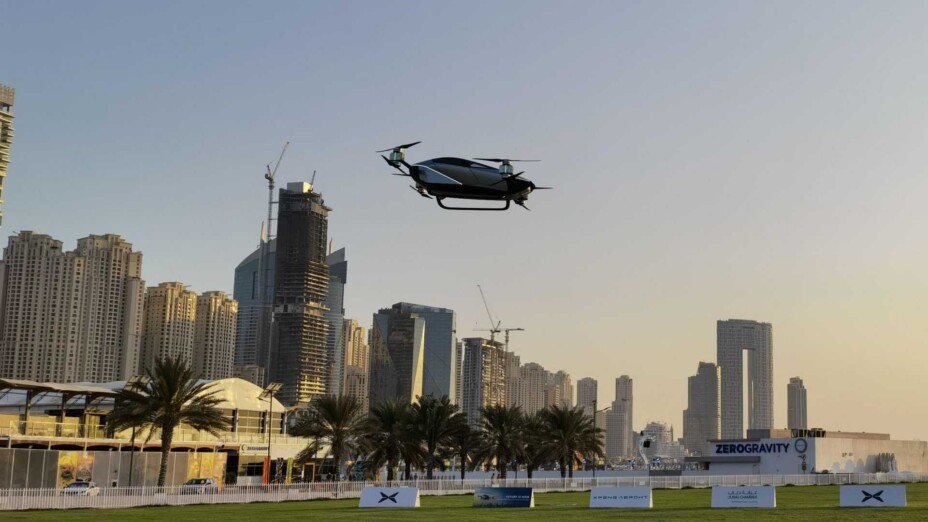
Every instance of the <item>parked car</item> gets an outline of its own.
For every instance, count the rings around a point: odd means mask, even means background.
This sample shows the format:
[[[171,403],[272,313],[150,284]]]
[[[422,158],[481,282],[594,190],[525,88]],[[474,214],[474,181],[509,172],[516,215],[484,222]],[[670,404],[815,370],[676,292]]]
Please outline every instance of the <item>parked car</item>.
[[[180,486],[179,493],[182,494],[199,494],[214,493],[218,492],[218,487],[214,479],[210,478],[194,478],[187,481],[182,485]]]
[[[79,482],[74,482],[62,489],[60,493],[62,495],[69,496],[73,495],[80,496],[98,496],[100,493],[100,489],[95,482],[85,482],[81,481]]]

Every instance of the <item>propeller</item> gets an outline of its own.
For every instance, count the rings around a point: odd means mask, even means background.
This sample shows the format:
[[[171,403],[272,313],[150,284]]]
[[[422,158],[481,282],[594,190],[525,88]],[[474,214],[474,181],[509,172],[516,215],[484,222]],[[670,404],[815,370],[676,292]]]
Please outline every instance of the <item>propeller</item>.
[[[492,186],[505,182],[510,179],[516,178],[520,176],[525,173],[525,170],[514,175],[508,176],[503,177],[501,180],[496,182],[490,185]]]
[[[411,143],[377,151],[376,152],[380,153],[394,151],[399,151],[403,149],[407,149],[412,147],[422,142],[420,140],[415,142]]]
[[[474,159],[483,161],[487,161],[500,163],[523,162],[539,162],[542,160],[528,159],[529,160],[521,159],[512,159],[490,158],[474,158]]]

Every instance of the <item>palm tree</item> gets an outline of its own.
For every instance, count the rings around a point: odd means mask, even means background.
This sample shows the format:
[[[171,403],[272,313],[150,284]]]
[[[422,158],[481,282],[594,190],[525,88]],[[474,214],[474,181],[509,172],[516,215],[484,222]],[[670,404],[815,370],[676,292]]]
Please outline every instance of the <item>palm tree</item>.
[[[373,461],[374,467],[378,468],[384,464],[388,464],[387,481],[393,481],[395,477],[395,470],[401,458],[406,459],[408,463],[415,451],[409,432],[411,408],[409,403],[397,400],[387,400],[373,407],[366,425],[366,440],[369,447],[373,450],[369,457]]]
[[[464,421],[464,417],[458,410],[458,406],[451,403],[447,395],[437,398],[431,395],[418,398],[418,402],[412,406],[413,435],[424,444],[424,454],[426,469],[426,479],[432,480],[438,451],[449,445],[451,437]]]
[[[344,476],[344,463],[351,453],[356,452],[362,447],[365,430],[365,418],[362,414],[360,401],[352,395],[327,395],[316,398],[310,405],[309,409],[301,414],[298,418],[292,432],[297,435],[313,437],[321,440],[328,444],[339,476]],[[307,446],[305,453],[318,444],[313,443]]]
[[[543,464],[551,460],[550,448],[546,443],[544,435],[544,427],[538,412],[531,415],[525,414],[522,421],[521,435],[519,442],[518,457],[525,466],[528,479],[532,479],[533,473],[536,470]]]
[[[480,432],[473,430],[466,422],[462,422],[450,436],[448,440],[449,447],[460,460],[460,471],[462,483],[464,480],[468,462],[475,460],[480,451],[483,446],[483,440]]]
[[[486,408],[481,408],[482,422],[485,450],[488,458],[494,460],[500,480],[505,480],[508,466],[517,455],[522,421],[522,412],[518,406],[509,407],[501,405],[494,405]]]
[[[557,461],[561,471],[561,478],[568,476],[572,478],[574,464],[580,462],[579,455],[589,456],[594,458],[603,456],[603,448],[600,438],[602,430],[594,425],[592,418],[586,415],[581,407],[568,408],[552,405],[539,413],[543,429],[544,438],[553,458]]]
[[[189,365],[181,360],[168,357],[155,362],[154,368],[148,368],[145,372],[150,381],[146,383],[136,383],[125,387],[117,393],[114,409],[108,417],[108,422],[115,431],[131,428],[148,428],[150,438],[156,431],[161,434],[161,459],[158,480],[159,488],[165,485],[168,460],[175,428],[182,424],[217,435],[230,424],[217,406],[223,401],[215,395],[219,390],[212,390],[213,384],[205,382],[199,382]]]

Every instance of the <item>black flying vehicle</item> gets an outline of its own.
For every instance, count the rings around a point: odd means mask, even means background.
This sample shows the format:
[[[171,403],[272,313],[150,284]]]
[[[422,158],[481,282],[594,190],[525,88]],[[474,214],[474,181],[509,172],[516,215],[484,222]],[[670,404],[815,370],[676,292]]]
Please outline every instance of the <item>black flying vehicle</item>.
[[[401,173],[395,175],[409,176],[415,181],[415,185],[410,187],[422,196],[430,199],[434,197],[441,208],[451,210],[508,210],[512,201],[527,209],[525,202],[532,191],[552,187],[538,187],[530,181],[521,177],[525,172],[513,173],[512,162],[540,160],[520,160],[497,158],[476,158],[476,160],[498,163],[498,167],[489,166],[472,160],[450,157],[435,158],[414,164],[406,163],[405,150],[422,142],[415,142],[376,152],[390,152],[389,156],[380,156],[389,164]],[[447,206],[442,201],[447,198],[458,199],[496,201],[506,202],[504,206],[493,208]]]

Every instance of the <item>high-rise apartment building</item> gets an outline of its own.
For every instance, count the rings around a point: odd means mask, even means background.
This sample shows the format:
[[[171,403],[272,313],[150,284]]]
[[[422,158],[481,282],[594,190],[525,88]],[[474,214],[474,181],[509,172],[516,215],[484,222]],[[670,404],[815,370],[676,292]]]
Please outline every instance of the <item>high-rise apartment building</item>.
[[[456,362],[455,393],[455,398],[454,403],[460,407],[463,405],[463,358],[464,346],[462,341],[456,341],[455,348],[455,353],[454,357]]]
[[[328,381],[328,363],[326,341],[329,330],[325,315],[328,310],[325,305],[329,282],[329,272],[326,256],[328,214],[331,209],[325,205],[321,195],[313,191],[311,183],[288,183],[286,189],[279,190],[278,209],[274,306],[274,319],[277,337],[272,350],[268,374],[269,381],[283,383],[283,388],[277,397],[282,403],[292,405],[309,403],[312,399],[326,393]]]
[[[3,189],[9,163],[10,159],[10,150],[14,134],[12,109],[15,98],[15,90],[11,87],[0,84],[0,223],[2,223],[2,217]]]
[[[414,314],[425,321],[425,341],[423,387],[422,391],[423,395],[431,395],[439,397],[447,395],[452,402],[456,402],[456,382],[457,372],[455,355],[456,337],[456,319],[454,310],[424,305],[401,302],[392,306],[400,311]]]
[[[697,374],[688,378],[688,406],[683,413],[683,439],[686,450],[695,454],[706,455],[709,448],[708,440],[720,439],[721,435],[720,369],[716,364],[705,362],[699,362]]]
[[[806,389],[801,378],[797,377],[790,378],[788,386],[788,429],[808,429]]]
[[[238,311],[238,303],[222,291],[211,291],[202,293],[197,299],[193,353],[193,370],[201,379],[214,380],[224,379],[233,376],[236,328]]]
[[[148,288],[145,296],[140,371],[154,367],[155,361],[170,358],[183,361],[193,367],[193,350],[196,327],[197,295],[180,282],[164,282],[155,287]]]
[[[552,378],[550,372],[546,371],[540,364],[530,362],[520,366],[516,378],[509,378],[509,405],[520,407],[526,414],[533,414],[545,408],[546,390],[549,382]]]
[[[627,375],[623,375],[616,379],[615,388],[615,399],[606,417],[607,429],[607,457],[611,459],[622,458],[633,458],[638,454],[634,444],[633,391],[633,380]]]
[[[381,310],[373,316],[373,324],[370,337],[368,377],[369,387],[369,406],[374,407],[382,402],[395,399],[412,404],[422,395],[424,375],[425,321],[416,315],[394,307]]]
[[[264,367],[252,364],[250,365],[243,365],[235,364],[233,367],[233,376],[240,378],[260,386],[264,386],[265,378]]]
[[[744,381],[743,352],[748,351],[748,429],[772,429],[774,424],[772,324],[749,320],[718,320],[717,325],[717,363],[721,368],[721,410],[722,438],[744,438],[743,410],[744,406]]]
[[[545,406],[558,406],[562,408],[571,408],[573,405],[573,385],[569,374],[563,371],[558,371],[550,376],[548,382],[545,388]]]
[[[577,405],[583,409],[585,414],[591,417],[594,415],[595,410],[598,406],[597,395],[598,383],[594,378],[586,377],[577,381]]]
[[[369,386],[368,379],[369,357],[369,348],[367,342],[368,335],[366,329],[360,326],[355,319],[345,319],[343,325],[343,337],[345,349],[345,374],[342,386],[342,393],[355,396],[361,401],[363,413],[369,411]]]
[[[247,256],[235,269],[234,276],[233,298],[238,302],[238,318],[236,330],[235,364],[243,366],[242,375],[257,376],[259,372],[263,379],[259,382],[251,381],[260,386],[265,386],[264,378],[268,357],[270,308],[272,308],[276,266],[276,239],[271,239],[268,244],[267,267],[262,265],[260,246]],[[269,296],[261,298],[262,273],[268,280],[266,291]],[[260,370],[253,369],[245,370],[246,366],[259,366]]]
[[[462,410],[471,426],[475,428],[479,427],[482,423],[481,409],[496,405],[507,405],[506,361],[504,348],[502,343],[479,338],[464,338],[464,346],[462,400],[463,405]]]
[[[345,255],[345,248],[327,254],[326,260],[329,270],[329,276],[328,291],[325,302],[326,311],[324,315],[328,325],[328,332],[326,338],[326,351],[328,380],[326,394],[341,395],[345,374],[345,346],[343,337],[344,331],[344,289],[347,282],[347,271],[348,265]]]
[[[132,245],[115,235],[90,236],[80,239],[74,252],[64,252],[61,242],[45,235],[24,231],[9,239],[0,273],[0,375],[7,378],[60,382],[90,381],[101,382],[125,379],[137,372],[141,329],[144,283],[141,279],[142,253],[132,251]]]

